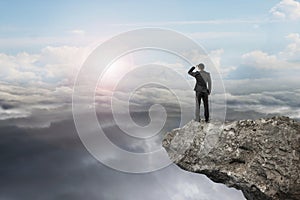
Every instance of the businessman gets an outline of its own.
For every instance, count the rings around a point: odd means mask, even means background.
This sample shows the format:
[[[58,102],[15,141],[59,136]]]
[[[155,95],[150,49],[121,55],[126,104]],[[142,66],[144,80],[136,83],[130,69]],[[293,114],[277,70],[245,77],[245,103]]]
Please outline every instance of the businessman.
[[[204,70],[205,67],[203,63],[201,63],[197,65],[199,71],[194,72],[192,71],[196,68],[193,66],[188,72],[188,74],[196,78],[196,83],[194,89],[194,90],[196,94],[195,98],[196,102],[195,120],[199,122],[200,122],[200,111],[201,99],[202,99],[204,106],[204,114],[205,120],[208,124],[209,120],[209,108],[208,97],[211,93],[211,87],[212,83],[210,75],[210,73],[205,71]]]

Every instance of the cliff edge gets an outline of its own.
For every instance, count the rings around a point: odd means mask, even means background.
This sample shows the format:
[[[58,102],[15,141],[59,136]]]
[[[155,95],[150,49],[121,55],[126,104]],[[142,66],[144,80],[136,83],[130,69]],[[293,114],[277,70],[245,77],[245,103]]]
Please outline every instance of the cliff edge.
[[[287,117],[274,117],[270,118],[253,120],[241,120],[223,124],[215,122],[208,123],[191,121],[181,128],[175,129],[165,135],[163,141],[163,146],[167,151],[173,162],[183,169],[192,172],[204,174],[212,180],[216,182],[225,184],[230,187],[233,187],[242,191],[246,199],[251,200],[300,200],[300,123]]]

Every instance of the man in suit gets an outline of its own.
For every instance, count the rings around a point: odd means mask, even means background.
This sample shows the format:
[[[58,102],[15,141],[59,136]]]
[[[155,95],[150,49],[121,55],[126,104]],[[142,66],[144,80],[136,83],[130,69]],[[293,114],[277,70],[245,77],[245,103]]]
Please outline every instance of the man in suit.
[[[194,72],[192,71],[196,68],[193,66],[187,73],[196,78],[196,83],[194,89],[194,90],[196,94],[195,100],[196,98],[196,113],[195,111],[196,116],[195,120],[199,122],[200,122],[200,111],[201,99],[202,99],[204,106],[204,113],[205,121],[208,122],[209,122],[209,109],[208,96],[210,95],[211,91],[211,80],[210,73],[209,73],[205,71],[204,70],[205,67],[203,63],[201,63],[196,66],[198,67],[199,71]]]

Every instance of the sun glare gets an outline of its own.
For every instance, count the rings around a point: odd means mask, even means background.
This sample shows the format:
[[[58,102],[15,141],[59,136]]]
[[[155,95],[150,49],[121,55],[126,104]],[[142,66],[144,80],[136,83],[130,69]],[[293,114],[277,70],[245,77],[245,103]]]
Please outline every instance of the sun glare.
[[[132,70],[138,66],[135,66],[135,65],[133,56],[129,54],[118,59],[109,66],[108,67],[108,68],[102,76],[101,79],[102,80],[98,82],[97,90],[99,89],[112,90],[116,87],[118,83],[122,78],[124,76]]]

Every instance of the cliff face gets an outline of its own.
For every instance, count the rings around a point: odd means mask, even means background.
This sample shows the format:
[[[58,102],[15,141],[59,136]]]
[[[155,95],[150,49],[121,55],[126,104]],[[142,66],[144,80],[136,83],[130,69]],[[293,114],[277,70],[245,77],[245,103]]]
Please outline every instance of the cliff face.
[[[204,174],[212,180],[216,182],[223,183],[230,187],[234,187],[242,191],[245,197],[249,200],[265,200],[272,199],[293,200],[300,199],[300,123],[289,118],[285,117],[273,117],[275,118],[252,120],[244,120],[227,123],[221,126],[215,122],[209,123],[191,121],[183,127],[179,129],[175,129],[165,135],[163,145],[173,162],[183,169],[192,172]]]

